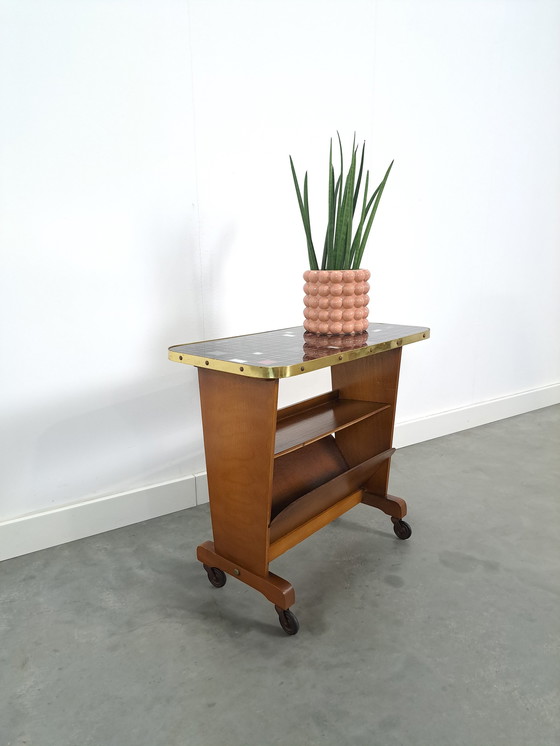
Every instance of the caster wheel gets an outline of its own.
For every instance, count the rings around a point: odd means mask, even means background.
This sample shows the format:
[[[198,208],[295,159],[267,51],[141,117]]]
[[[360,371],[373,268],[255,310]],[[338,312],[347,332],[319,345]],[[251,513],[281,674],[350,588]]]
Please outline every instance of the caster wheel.
[[[412,530],[409,524],[402,520],[393,519],[393,529],[395,534],[399,539],[404,540],[409,539],[412,533]]]
[[[299,628],[299,623],[296,616],[289,610],[284,610],[275,605],[275,610],[277,611],[279,618],[280,624],[283,630],[289,635],[294,635],[298,632]]]
[[[223,587],[225,584],[227,579],[227,575],[220,569],[215,567],[210,567],[204,564],[203,566],[207,573],[210,582],[214,587],[219,588]]]

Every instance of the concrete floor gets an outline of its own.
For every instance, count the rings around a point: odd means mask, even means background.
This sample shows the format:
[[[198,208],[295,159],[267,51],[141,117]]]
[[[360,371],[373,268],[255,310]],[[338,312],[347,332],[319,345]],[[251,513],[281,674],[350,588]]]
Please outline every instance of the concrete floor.
[[[261,595],[230,577],[224,589],[213,589],[195,558],[195,545],[211,536],[207,505],[6,562],[0,566],[0,746],[291,746],[334,745],[377,746],[557,746],[560,742],[560,489],[560,405],[400,450],[393,459],[391,491],[408,499],[413,538],[404,542],[395,539],[389,519],[377,511],[361,505],[273,563],[272,569],[295,584],[300,633],[290,638],[280,629],[274,609]]]

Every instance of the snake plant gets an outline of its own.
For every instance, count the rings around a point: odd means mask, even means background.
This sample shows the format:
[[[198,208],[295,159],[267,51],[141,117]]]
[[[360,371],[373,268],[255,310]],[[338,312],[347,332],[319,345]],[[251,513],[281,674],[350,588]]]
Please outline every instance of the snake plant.
[[[359,221],[353,237],[353,220],[358,202],[363,173],[365,146],[365,141],[362,146],[359,167],[357,168],[358,147],[354,138],[350,165],[345,180],[342,142],[338,134],[340,157],[340,174],[335,178],[332,154],[332,138],[330,142],[328,196],[328,218],[321,265],[321,270],[359,269],[377,209],[393,164],[389,165],[384,177],[371,196],[369,196],[369,170],[366,174]],[[307,171],[304,177],[302,196],[292,157],[290,156],[291,169],[306,237],[310,269],[319,269],[316,253],[312,238],[309,209]]]

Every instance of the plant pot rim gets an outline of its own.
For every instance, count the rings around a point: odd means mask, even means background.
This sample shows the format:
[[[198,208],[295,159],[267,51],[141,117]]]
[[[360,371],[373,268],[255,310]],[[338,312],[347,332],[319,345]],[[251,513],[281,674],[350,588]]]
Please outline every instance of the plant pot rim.
[[[327,278],[336,273],[342,274],[342,276],[348,279],[358,279],[366,282],[371,276],[370,270],[363,268],[358,269],[343,269],[339,270],[335,269],[329,270],[320,270],[308,269],[304,271],[303,276],[306,281],[322,278],[323,279]],[[357,278],[356,273],[360,273]]]

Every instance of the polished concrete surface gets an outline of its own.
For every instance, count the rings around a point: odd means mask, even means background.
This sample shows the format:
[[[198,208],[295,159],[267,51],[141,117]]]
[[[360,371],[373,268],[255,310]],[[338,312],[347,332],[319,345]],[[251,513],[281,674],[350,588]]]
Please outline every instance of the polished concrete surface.
[[[365,746],[556,746],[560,743],[560,405],[403,449],[394,456],[391,491],[408,499],[412,539],[399,542],[384,514],[361,505],[273,563],[272,570],[295,584],[300,633],[290,638],[280,629],[274,609],[261,595],[231,577],[223,589],[212,588],[195,557],[196,544],[211,537],[207,505],[2,563],[0,569],[0,746],[311,746],[315,744]]]

